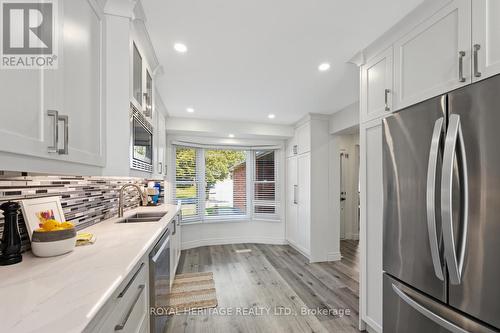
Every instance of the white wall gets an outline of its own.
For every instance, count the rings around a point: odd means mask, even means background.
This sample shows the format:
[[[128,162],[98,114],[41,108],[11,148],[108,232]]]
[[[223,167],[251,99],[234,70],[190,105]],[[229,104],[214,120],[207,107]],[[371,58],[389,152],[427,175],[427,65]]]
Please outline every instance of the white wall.
[[[181,234],[182,240],[182,249],[192,248],[201,246],[227,244],[250,243],[281,244],[286,244],[285,235],[285,226],[284,219],[278,222],[262,221],[235,221],[227,222],[205,223],[189,224],[181,226],[182,230]]]
[[[353,127],[359,125],[359,102],[354,102],[356,103],[351,104],[333,114],[330,118],[330,133],[333,134]]]

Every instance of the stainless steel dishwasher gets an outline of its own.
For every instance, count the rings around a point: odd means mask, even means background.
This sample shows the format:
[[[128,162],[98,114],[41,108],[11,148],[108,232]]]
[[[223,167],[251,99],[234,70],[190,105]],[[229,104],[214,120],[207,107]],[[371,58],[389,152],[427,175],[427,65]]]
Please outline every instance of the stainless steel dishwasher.
[[[154,311],[150,311],[150,332],[155,333],[160,333],[164,332],[168,317],[166,314],[167,305],[170,288],[170,228],[168,228],[161,237],[149,255],[150,281],[150,307],[155,309]]]

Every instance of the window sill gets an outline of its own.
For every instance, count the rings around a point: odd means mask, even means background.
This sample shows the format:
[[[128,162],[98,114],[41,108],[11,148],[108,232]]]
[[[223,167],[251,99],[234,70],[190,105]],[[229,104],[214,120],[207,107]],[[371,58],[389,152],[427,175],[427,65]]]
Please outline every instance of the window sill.
[[[255,218],[251,219],[247,217],[242,217],[240,218],[227,218],[223,219],[213,218],[202,220],[197,220],[185,221],[180,224],[183,225],[187,225],[210,224],[233,223],[242,223],[263,222],[278,223],[282,222],[282,219],[278,218],[274,219],[270,218]]]

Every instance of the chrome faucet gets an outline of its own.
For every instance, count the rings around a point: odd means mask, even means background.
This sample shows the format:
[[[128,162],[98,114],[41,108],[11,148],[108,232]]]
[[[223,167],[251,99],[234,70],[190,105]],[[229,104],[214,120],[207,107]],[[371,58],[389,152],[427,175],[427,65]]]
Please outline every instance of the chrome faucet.
[[[124,190],[129,187],[132,187],[136,189],[139,194],[141,198],[141,205],[146,207],[147,203],[147,196],[138,185],[132,184],[126,184],[121,187],[119,194],[119,200],[118,217],[123,217],[124,209]]]

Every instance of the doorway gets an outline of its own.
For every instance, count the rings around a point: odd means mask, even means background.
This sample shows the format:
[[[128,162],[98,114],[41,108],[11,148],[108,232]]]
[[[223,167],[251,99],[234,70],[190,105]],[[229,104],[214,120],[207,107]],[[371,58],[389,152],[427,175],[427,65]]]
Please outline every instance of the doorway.
[[[340,240],[352,240],[357,241],[359,238],[359,192],[359,133],[356,127],[347,132],[341,133],[336,137],[339,168],[338,178],[339,180],[339,194],[338,198],[339,202]]]

